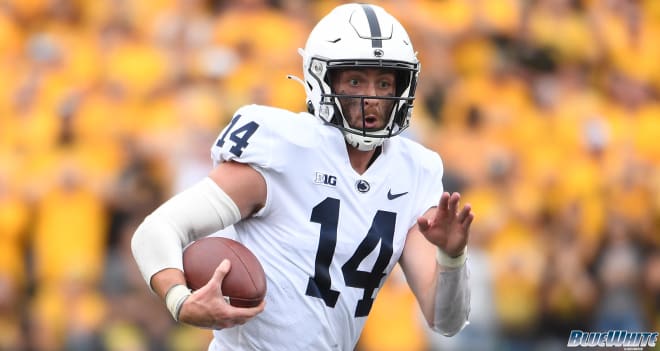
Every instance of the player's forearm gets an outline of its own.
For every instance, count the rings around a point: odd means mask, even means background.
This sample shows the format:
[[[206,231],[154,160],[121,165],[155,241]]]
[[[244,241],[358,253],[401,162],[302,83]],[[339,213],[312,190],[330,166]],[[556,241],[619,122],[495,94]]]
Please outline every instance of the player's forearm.
[[[175,269],[165,269],[153,275],[151,279],[151,286],[154,292],[160,297],[164,300],[169,289],[176,285],[186,285],[185,279],[182,271]]]
[[[181,309],[184,303],[193,292],[186,285],[185,278],[182,271],[175,269],[165,269],[153,275],[151,279],[151,286],[155,293],[164,300],[167,307],[174,320],[178,322]]]
[[[437,272],[437,280],[435,293],[434,316],[433,321],[431,324],[433,330],[446,336],[453,336],[461,330],[469,323],[468,319],[470,311],[470,299],[471,293],[468,278],[469,273],[464,256],[457,259],[453,259],[447,260],[440,252],[438,262],[440,266]]]

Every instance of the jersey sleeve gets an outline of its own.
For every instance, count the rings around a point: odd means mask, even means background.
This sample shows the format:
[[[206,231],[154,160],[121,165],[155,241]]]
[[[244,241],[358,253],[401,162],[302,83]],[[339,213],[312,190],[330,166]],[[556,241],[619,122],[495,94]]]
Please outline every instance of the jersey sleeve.
[[[278,172],[284,171],[291,158],[300,154],[300,150],[314,148],[319,144],[319,139],[313,131],[315,125],[319,123],[313,116],[294,113],[290,111],[273,107],[258,105],[249,105],[239,108],[230,122],[220,133],[211,148],[211,153],[214,165],[227,161],[234,161],[249,164],[253,167]]]
[[[261,169],[270,169],[273,165],[273,153],[277,143],[271,126],[268,120],[270,111],[258,107],[254,105],[249,105],[239,109],[226,127],[219,134],[211,148],[211,154],[213,161],[214,167],[222,162],[229,161],[234,161],[251,165],[256,168]]]
[[[282,109],[259,105],[247,105],[237,110],[231,121],[220,133],[211,148],[211,154],[214,167],[223,162],[233,161],[249,165],[263,176],[267,187],[267,198],[265,206],[254,216],[263,216],[269,211],[272,195],[276,190],[287,186],[286,181],[286,174],[291,171],[292,164],[295,165],[302,150],[315,146],[318,141],[314,136],[306,133],[308,122],[298,114]],[[292,158],[296,158],[296,162],[291,162]]]
[[[278,137],[277,131],[272,129],[278,124],[272,121],[283,117],[275,115],[280,111],[256,105],[249,105],[238,109],[228,125],[221,131],[211,148],[211,154],[214,167],[218,166],[221,162],[233,161],[249,165],[262,175],[267,185],[267,197],[265,206],[253,216],[261,216],[268,212],[270,207],[273,179],[277,177],[276,174],[281,171],[274,163],[277,159],[273,156],[287,151],[279,150],[287,145],[282,139]]]

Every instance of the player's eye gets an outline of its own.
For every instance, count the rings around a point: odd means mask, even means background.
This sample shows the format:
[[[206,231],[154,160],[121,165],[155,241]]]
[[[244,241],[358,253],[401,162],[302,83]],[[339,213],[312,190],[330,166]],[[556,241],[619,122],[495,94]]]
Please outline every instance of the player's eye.
[[[349,80],[349,85],[353,87],[356,87],[360,85],[358,79],[357,79],[354,78]]]
[[[381,80],[379,83],[379,88],[383,89],[387,89],[391,87],[392,85],[392,83],[388,80]]]

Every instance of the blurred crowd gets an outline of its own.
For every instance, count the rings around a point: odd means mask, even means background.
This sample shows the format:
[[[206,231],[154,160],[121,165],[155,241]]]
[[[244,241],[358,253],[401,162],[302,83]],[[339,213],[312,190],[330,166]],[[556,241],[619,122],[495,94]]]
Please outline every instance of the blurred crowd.
[[[571,329],[660,331],[660,39],[660,1],[648,0],[391,0],[375,2],[395,14],[407,29],[423,63],[410,136],[439,152],[445,162],[445,189],[460,192],[476,213],[469,251],[473,298],[470,326],[453,339],[430,334],[398,269],[382,288],[359,344],[360,351],[491,350],[549,350],[565,347]],[[165,199],[203,177],[211,168],[210,145],[237,107],[247,103],[267,104],[299,111],[305,110],[304,90],[286,74],[301,75],[301,60],[297,53],[315,22],[341,1],[268,0],[97,0],[0,0],[0,299],[0,350],[205,350],[211,332],[175,324],[162,304],[143,282],[130,253],[130,237],[141,220]]]

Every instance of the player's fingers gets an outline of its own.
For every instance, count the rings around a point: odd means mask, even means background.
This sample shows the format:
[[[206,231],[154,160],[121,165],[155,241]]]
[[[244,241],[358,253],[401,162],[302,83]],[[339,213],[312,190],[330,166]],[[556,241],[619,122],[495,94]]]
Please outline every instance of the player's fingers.
[[[457,192],[453,192],[455,193],[452,193],[448,201],[448,210],[450,214],[454,215],[457,213],[459,201],[460,201],[460,194]]]
[[[424,217],[419,217],[417,220],[418,228],[419,226],[420,231],[424,232],[428,230],[430,226],[430,220]]]
[[[266,303],[265,300],[266,299],[262,300],[258,306],[247,308],[252,315],[255,315],[263,311]]]
[[[470,228],[472,223],[474,219],[474,215],[473,213],[469,213],[465,220],[462,224],[463,228],[466,233],[469,233]]]
[[[265,306],[265,300],[262,300],[258,306],[252,307],[236,307],[232,308],[232,312],[233,318],[240,319],[249,319],[255,316],[263,311]]]
[[[221,287],[222,282],[224,278],[228,273],[231,268],[231,263],[228,259],[224,259],[218,266],[215,270],[210,282],[216,286],[218,290],[219,294],[222,294]]]
[[[225,328],[233,327],[238,325],[242,325],[244,324],[251,319],[251,315],[250,317],[237,317],[227,320],[225,324],[226,325]]]
[[[441,196],[439,203],[439,209],[442,211],[446,210],[448,207],[449,200],[450,198],[450,194],[447,192],[443,192],[443,193]]]
[[[264,302],[262,301],[261,305],[254,307],[238,307],[228,306],[223,317],[218,320],[215,325],[213,329],[221,329],[233,327],[237,325],[241,325],[245,323],[254,317],[263,310]]]
[[[460,223],[463,223],[471,212],[471,206],[470,204],[466,204],[460,212],[458,216],[458,219]]]

